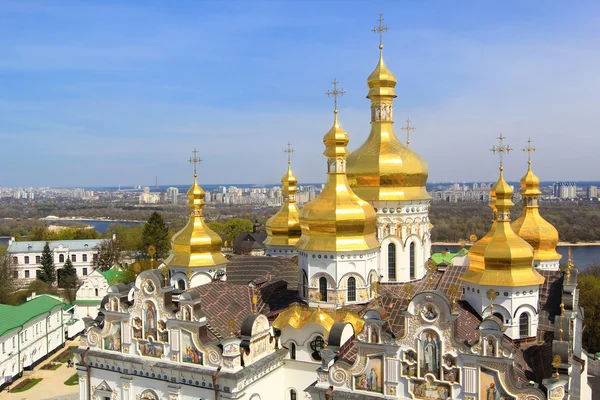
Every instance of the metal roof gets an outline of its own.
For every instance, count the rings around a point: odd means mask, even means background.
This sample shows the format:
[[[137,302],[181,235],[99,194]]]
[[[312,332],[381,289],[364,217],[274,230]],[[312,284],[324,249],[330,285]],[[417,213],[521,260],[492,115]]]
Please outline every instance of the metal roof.
[[[72,252],[75,251],[81,251],[92,250],[101,243],[105,239],[87,239],[83,240],[65,240],[49,241],[49,246],[52,251],[61,247]],[[7,252],[10,253],[41,253],[46,243],[45,241],[12,241],[9,246]]]
[[[57,307],[62,307],[64,303],[48,295],[41,295],[19,306],[15,306],[0,304],[0,336],[12,330],[22,326],[29,321],[52,310]]]

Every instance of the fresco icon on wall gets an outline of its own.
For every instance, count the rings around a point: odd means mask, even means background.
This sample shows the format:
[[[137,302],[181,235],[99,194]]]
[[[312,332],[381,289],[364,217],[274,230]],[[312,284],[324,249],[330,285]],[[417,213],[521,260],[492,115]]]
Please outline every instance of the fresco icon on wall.
[[[191,333],[187,331],[182,331],[182,346],[183,350],[182,355],[182,361],[184,362],[202,365],[203,363],[203,353],[197,350],[193,342]]]
[[[506,392],[499,383],[495,372],[481,367],[479,377],[479,400],[514,400],[515,398],[507,394]]]
[[[383,357],[375,357],[368,359],[365,371],[361,374],[354,377],[355,387],[356,390],[372,391],[373,392],[383,393]]]
[[[103,339],[104,345],[105,350],[117,351],[121,351],[121,326],[120,322],[115,324],[113,329],[114,333],[108,336]]]
[[[420,372],[422,377],[428,374],[432,374],[439,379],[440,353],[440,342],[437,333],[431,330],[426,330],[421,333],[420,344],[421,342],[420,355]]]
[[[145,356],[160,358],[164,352],[163,345],[155,343],[153,339],[149,338],[147,342],[143,342],[139,344],[140,353]]]
[[[145,338],[151,337],[155,339],[157,338],[157,314],[156,307],[153,302],[146,302],[146,308],[144,314],[144,328]]]

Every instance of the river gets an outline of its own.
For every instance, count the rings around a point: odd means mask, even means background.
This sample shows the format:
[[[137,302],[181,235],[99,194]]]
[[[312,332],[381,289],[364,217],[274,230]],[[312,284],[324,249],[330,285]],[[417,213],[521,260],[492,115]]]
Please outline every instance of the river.
[[[133,221],[105,220],[90,220],[84,219],[80,220],[76,219],[57,219],[53,220],[46,220],[47,223],[51,224],[55,222],[59,223],[61,225],[81,225],[90,226],[103,235],[111,225],[136,226],[143,225],[145,222]]]
[[[596,263],[600,263],[600,246],[572,246],[572,255],[575,266],[584,269],[589,266]],[[461,247],[456,245],[446,246],[442,246],[434,245],[433,248],[436,253],[447,249],[452,252],[457,252]],[[571,246],[558,246],[557,250],[563,257],[560,262],[566,264],[568,253],[568,248]]]

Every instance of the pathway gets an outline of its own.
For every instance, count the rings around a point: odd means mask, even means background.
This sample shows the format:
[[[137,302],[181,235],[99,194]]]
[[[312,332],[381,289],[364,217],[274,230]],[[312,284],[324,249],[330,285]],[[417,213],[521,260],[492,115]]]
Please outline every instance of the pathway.
[[[77,371],[75,367],[67,368],[66,364],[62,364],[57,370],[40,370],[42,366],[48,363],[62,351],[61,349],[43,362],[36,366],[32,374],[19,379],[12,383],[10,387],[15,387],[22,379],[29,378],[43,378],[43,380],[27,391],[15,393],[10,393],[5,390],[0,393],[0,400],[76,400],[78,397],[79,389],[78,385],[68,386],[63,383]],[[65,348],[75,345],[79,345],[79,339],[72,341],[66,341]]]

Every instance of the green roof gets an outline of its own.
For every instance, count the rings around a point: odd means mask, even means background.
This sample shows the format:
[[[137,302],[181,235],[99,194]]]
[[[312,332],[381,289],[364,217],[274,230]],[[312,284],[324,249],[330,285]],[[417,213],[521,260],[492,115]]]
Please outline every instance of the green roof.
[[[23,325],[27,322],[39,316],[49,312],[57,307],[62,307],[64,303],[48,295],[41,295],[19,306],[15,306],[0,304],[0,336]]]
[[[458,251],[459,252],[453,253],[449,252],[445,252],[445,254],[441,253],[435,253],[431,255],[431,257],[437,265],[443,262],[450,264],[452,264],[452,259],[457,256],[462,256],[467,254],[468,250],[464,248],[463,248]]]
[[[102,272],[100,273],[102,273],[109,284],[110,285],[114,285],[120,283],[123,277],[123,270],[116,266],[113,266],[112,268],[106,271]]]

